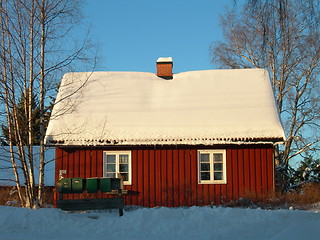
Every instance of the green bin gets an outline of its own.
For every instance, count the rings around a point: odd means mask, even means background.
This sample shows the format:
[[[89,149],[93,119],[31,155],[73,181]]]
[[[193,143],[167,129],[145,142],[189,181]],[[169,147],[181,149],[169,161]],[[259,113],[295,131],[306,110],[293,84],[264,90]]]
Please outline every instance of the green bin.
[[[111,178],[101,178],[100,181],[100,188],[101,192],[111,192]]]
[[[98,188],[98,178],[90,178],[86,179],[86,188],[88,193],[93,193],[97,192]]]
[[[83,178],[72,178],[72,193],[81,193],[83,192],[84,182]]]
[[[118,178],[111,178],[111,189],[113,190],[117,190],[121,189],[121,180]]]
[[[72,191],[72,182],[71,178],[62,178],[61,181],[61,193],[67,194],[65,193],[71,193]]]

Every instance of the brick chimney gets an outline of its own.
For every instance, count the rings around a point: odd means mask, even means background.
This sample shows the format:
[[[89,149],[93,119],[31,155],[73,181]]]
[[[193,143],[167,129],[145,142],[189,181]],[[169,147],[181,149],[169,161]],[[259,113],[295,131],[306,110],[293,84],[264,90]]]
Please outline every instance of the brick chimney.
[[[157,76],[168,80],[173,79],[173,75],[172,71],[173,65],[172,58],[170,57],[159,57],[156,63],[157,69]]]

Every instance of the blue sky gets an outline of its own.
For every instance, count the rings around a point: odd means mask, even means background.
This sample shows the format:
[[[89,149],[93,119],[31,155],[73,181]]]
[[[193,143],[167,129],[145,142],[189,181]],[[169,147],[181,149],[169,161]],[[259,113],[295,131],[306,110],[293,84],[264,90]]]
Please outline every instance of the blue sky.
[[[84,9],[84,13],[88,21],[91,25],[92,38],[99,43],[101,60],[97,69],[101,71],[128,71],[155,72],[155,62],[158,57],[172,57],[174,62],[174,73],[187,71],[213,69],[213,66],[210,61],[209,48],[213,41],[222,40],[222,33],[219,23],[219,15],[224,13],[226,4],[232,5],[233,0],[199,0],[195,1],[177,0],[92,0],[85,2]]]

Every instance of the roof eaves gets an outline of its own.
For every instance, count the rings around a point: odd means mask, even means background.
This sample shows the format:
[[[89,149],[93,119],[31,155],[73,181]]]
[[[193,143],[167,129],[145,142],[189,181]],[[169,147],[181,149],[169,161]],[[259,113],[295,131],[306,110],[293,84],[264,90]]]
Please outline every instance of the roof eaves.
[[[50,140],[47,146],[104,146],[139,145],[203,145],[226,144],[238,144],[236,145],[245,144],[272,144],[276,145],[285,143],[283,137],[263,138],[248,138],[242,137],[244,138],[189,138],[167,139],[166,138],[160,139],[100,139],[96,139],[78,140],[74,139],[64,140]]]

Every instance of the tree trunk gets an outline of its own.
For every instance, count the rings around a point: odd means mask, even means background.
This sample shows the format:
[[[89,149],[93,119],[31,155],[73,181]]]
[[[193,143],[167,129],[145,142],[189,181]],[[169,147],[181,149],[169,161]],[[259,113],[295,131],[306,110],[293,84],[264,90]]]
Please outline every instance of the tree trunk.
[[[40,77],[39,81],[40,89],[39,95],[40,109],[40,153],[39,174],[38,197],[39,204],[41,207],[43,203],[44,181],[45,158],[45,151],[44,140],[45,134],[44,121],[45,115],[44,117],[45,112],[44,105],[44,99],[45,95],[44,90],[44,83],[45,75],[44,77],[45,67],[45,0],[42,0],[41,3],[40,10],[41,14],[40,23],[41,27],[40,54]]]
[[[34,70],[34,20],[35,16],[34,15],[35,9],[34,4],[34,0],[32,0],[31,3],[30,17],[29,36],[29,48],[30,46],[29,53],[29,75],[28,98],[28,152],[29,175],[30,192],[30,199],[30,206],[33,208],[36,203],[36,200],[34,196],[35,184],[34,172],[33,151],[33,113],[32,108],[33,102],[33,98]]]

